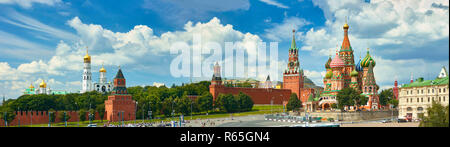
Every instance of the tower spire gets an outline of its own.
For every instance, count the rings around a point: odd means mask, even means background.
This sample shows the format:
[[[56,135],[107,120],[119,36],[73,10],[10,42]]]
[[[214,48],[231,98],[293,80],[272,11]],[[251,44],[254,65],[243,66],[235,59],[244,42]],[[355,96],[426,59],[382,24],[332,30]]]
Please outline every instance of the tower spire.
[[[296,49],[295,35],[295,29],[292,30],[293,33],[293,37],[291,45],[291,49]]]

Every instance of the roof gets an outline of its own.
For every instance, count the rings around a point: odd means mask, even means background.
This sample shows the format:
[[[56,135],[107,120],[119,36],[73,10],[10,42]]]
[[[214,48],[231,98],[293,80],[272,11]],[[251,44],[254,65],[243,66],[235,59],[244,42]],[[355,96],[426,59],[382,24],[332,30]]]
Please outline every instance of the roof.
[[[123,73],[122,72],[120,68],[119,69],[116,75],[115,79],[124,79]]]
[[[414,81],[413,83],[407,84],[402,85],[402,88],[417,87],[429,86],[440,85],[448,85],[449,83],[449,77],[447,76],[448,77],[441,78],[437,78],[433,80],[423,80],[423,78],[419,78]]]
[[[351,48],[350,42],[348,37],[348,33],[344,33],[344,38],[341,46],[341,50],[339,51],[352,51],[352,46]],[[348,31],[348,24],[345,25],[347,25],[347,29],[344,25],[344,31]]]
[[[337,67],[341,67],[345,66],[345,63],[344,62],[336,52],[336,55],[332,61],[331,60],[330,67],[333,68]]]
[[[289,49],[297,49],[295,39],[295,30],[293,30],[293,38],[291,44],[291,48]]]

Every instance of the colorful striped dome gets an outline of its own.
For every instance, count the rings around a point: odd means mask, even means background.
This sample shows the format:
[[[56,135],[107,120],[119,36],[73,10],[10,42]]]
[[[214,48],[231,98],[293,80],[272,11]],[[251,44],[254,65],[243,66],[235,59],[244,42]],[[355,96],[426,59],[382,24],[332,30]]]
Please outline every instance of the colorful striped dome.
[[[371,57],[369,53],[369,49],[368,48],[367,53],[366,57],[361,61],[361,66],[364,67],[368,67],[371,62],[373,67],[375,67],[376,64],[372,57]]]
[[[325,65],[325,68],[328,69],[330,68],[330,64],[332,60],[331,57],[331,55]]]
[[[361,56],[359,60],[359,62],[358,60],[356,67],[355,65],[355,70],[359,72],[362,71],[363,71],[363,69],[361,65]]]
[[[344,62],[339,56],[337,52],[336,51],[336,55],[332,61],[331,60],[330,67],[333,68],[340,67],[344,67],[345,63]]]

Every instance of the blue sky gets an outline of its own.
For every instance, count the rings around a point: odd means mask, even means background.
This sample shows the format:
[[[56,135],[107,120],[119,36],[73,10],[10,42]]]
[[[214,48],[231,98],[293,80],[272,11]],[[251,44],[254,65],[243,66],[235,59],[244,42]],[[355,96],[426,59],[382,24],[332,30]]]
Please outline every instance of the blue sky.
[[[75,91],[81,90],[82,58],[85,52],[85,46],[89,46],[89,52],[92,56],[94,83],[98,77],[98,70],[103,62],[108,72],[108,80],[112,80],[117,70],[117,65],[121,65],[129,86],[140,85],[151,85],[154,81],[168,85],[189,82],[189,78],[172,78],[168,66],[175,56],[169,53],[169,45],[176,41],[192,41],[192,33],[205,33],[212,36],[203,40],[208,41],[259,41],[279,43],[280,74],[286,65],[292,34],[291,29],[296,29],[297,46],[301,49],[300,54],[301,66],[309,77],[318,85],[323,85],[322,80],[325,70],[324,65],[329,55],[342,43],[343,33],[342,27],[347,17],[350,28],[350,41],[355,52],[355,63],[361,54],[364,59],[367,47],[377,63],[375,74],[378,84],[383,88],[391,87],[395,78],[401,83],[409,81],[411,73],[416,77],[435,78],[443,65],[448,69],[449,37],[449,19],[448,0],[407,0],[395,1],[373,0],[339,0],[333,1],[313,0],[229,0],[225,1],[215,0],[134,0],[122,1],[100,0],[79,0],[75,1],[61,0],[0,0],[0,94],[4,94],[9,98],[16,98],[32,82],[36,87],[41,79],[46,80],[51,89]],[[210,79],[209,75],[194,80]],[[257,78],[265,76],[259,74]]]

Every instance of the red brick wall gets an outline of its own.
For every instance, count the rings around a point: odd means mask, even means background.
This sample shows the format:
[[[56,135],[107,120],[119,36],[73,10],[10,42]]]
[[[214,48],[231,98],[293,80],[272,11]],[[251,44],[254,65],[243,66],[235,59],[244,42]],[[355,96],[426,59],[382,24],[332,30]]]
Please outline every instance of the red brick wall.
[[[123,119],[126,121],[135,119],[136,108],[136,104],[131,95],[110,95],[112,96],[108,96],[108,100],[105,101],[105,109],[106,113],[105,115],[107,120],[110,121],[120,121],[122,118],[122,116],[119,116],[119,112],[123,112]]]
[[[300,100],[301,100],[303,104],[308,101],[310,95],[313,94],[314,94],[315,89],[311,88],[305,88],[301,89],[301,94],[302,95],[298,96]],[[314,98],[314,95],[313,96]]]
[[[12,122],[8,122],[8,125],[11,126],[18,125],[20,119],[20,125],[24,125],[39,124],[47,124],[49,121],[48,111],[37,111],[27,112],[23,111],[22,113],[18,112],[14,112],[16,113],[16,117],[15,118]],[[72,111],[66,111],[68,116],[72,117],[67,121],[70,122],[77,122],[79,118],[78,116],[78,112]],[[59,113],[63,113],[63,111],[59,111],[55,112],[55,123],[62,122],[58,117]],[[99,117],[98,112],[96,112],[95,116],[95,120],[101,120],[100,115]],[[0,126],[4,126],[5,123],[3,119],[0,119]],[[90,113],[86,113],[86,120],[88,120],[88,114]],[[106,113],[103,119],[106,120]]]
[[[301,76],[289,76],[289,74],[285,74],[283,77],[283,89],[288,89],[292,91],[290,92],[297,94],[297,97],[300,98],[301,96],[301,90],[303,87],[303,77]]]
[[[255,104],[270,104],[270,103],[273,98],[273,104],[283,104],[283,101],[288,101],[291,94],[291,90],[287,89],[283,89],[263,88],[249,88],[231,87],[227,87],[220,85],[210,85],[210,92],[213,96],[214,101],[218,96],[220,94],[231,94],[236,95],[240,93],[238,92],[242,92],[250,96],[254,103]]]

